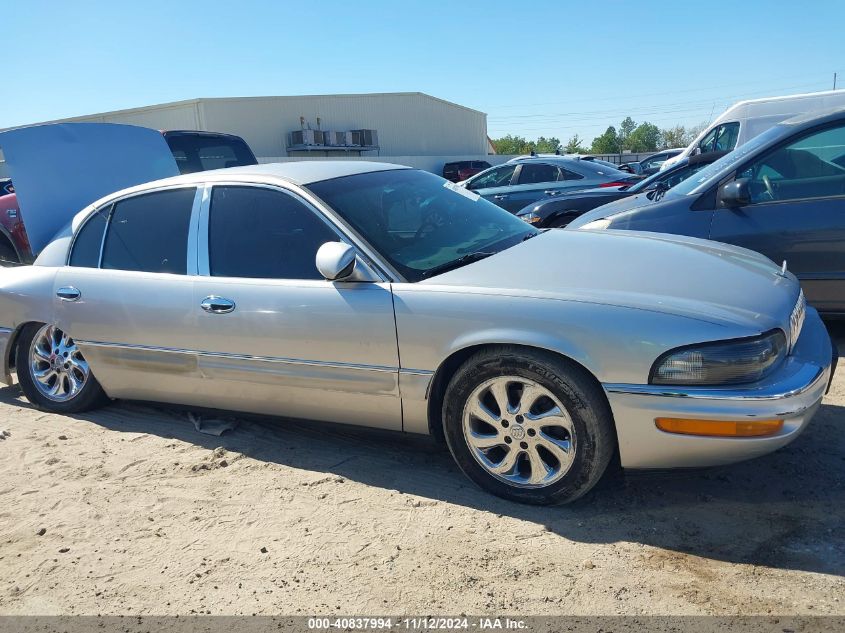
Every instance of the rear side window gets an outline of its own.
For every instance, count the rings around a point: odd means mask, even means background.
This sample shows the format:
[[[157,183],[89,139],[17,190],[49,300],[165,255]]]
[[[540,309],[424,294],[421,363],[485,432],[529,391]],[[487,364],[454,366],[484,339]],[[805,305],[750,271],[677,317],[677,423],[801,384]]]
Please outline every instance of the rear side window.
[[[108,217],[112,205],[107,205],[94,213],[82,226],[75,237],[69,262],[69,266],[97,268],[99,264],[100,251]]]
[[[209,222],[209,252],[210,272],[212,276],[282,279],[323,279],[316,267],[316,252],[325,242],[338,241],[338,235],[306,205],[291,195],[275,190],[244,186],[222,186],[213,188]]]
[[[523,164],[519,177],[519,184],[530,184],[552,182],[559,180],[560,172],[557,166],[546,164],[539,164],[533,163],[531,164]]]
[[[187,247],[190,219],[196,188],[188,188],[163,191],[140,195],[115,203],[106,236],[103,252],[102,268],[160,273],[187,274]]]

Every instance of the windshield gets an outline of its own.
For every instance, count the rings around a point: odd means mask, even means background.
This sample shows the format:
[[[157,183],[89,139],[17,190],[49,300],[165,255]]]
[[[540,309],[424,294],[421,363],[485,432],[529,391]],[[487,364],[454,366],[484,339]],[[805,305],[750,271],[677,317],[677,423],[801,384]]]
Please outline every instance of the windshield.
[[[307,187],[325,202],[402,275],[412,283],[427,277],[427,271],[448,269],[448,263],[471,262],[473,254],[492,254],[510,247],[539,232],[532,227],[527,227],[526,223],[474,193],[427,172],[407,169],[399,169],[361,174],[313,183]]]
[[[671,196],[697,195],[702,187],[714,177],[730,169],[750,154],[754,152],[760,147],[781,136],[783,132],[783,126],[775,126],[755,137],[698,172],[695,176],[687,179],[669,190],[666,194]]]

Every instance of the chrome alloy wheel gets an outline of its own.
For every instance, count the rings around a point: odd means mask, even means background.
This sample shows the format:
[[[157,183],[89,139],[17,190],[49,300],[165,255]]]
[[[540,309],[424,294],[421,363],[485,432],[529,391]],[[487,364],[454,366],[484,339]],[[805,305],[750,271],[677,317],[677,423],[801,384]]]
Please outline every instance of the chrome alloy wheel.
[[[464,407],[462,428],[465,440],[474,458],[491,475],[511,485],[527,488],[546,487],[563,477],[572,465],[576,449],[576,438],[574,426],[566,409],[550,390],[531,380],[514,376],[502,376],[485,381],[472,392]]]
[[[66,333],[52,325],[45,325],[38,331],[31,344],[29,354],[29,369],[35,386],[42,395],[55,402],[66,402],[74,398],[83,388],[87,382],[90,374],[89,367],[75,343]]]

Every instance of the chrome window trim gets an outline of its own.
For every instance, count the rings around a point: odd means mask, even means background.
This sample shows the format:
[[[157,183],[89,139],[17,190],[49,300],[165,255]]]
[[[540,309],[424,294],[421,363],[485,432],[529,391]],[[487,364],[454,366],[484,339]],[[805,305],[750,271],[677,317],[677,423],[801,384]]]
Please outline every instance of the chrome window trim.
[[[312,196],[306,196],[301,188],[293,186],[286,186],[279,183],[258,182],[245,180],[221,180],[204,183],[209,194],[203,198],[202,212],[200,217],[199,240],[199,275],[210,277],[209,232],[211,197],[215,187],[249,187],[266,189],[276,191],[290,196],[319,218],[337,237],[339,241],[349,244],[355,248],[358,255],[366,266],[378,277],[380,282],[391,281],[381,268],[373,259],[368,251],[356,240],[352,238],[344,226],[340,225],[335,215],[327,212],[311,200]],[[288,279],[290,278],[267,278],[271,279]],[[231,277],[218,277],[222,279]]]
[[[187,251],[186,264],[188,276],[196,276],[198,273],[198,230],[200,218],[200,209],[203,199],[204,191],[204,187],[197,187],[192,207],[187,238]]]
[[[741,402],[754,401],[780,400],[795,397],[813,389],[826,373],[825,368],[810,364],[805,364],[791,377],[780,383],[775,383],[758,389],[740,386],[731,389],[674,387],[670,386],[609,383],[602,384],[605,391],[611,394],[638,395],[694,399],[733,400]]]

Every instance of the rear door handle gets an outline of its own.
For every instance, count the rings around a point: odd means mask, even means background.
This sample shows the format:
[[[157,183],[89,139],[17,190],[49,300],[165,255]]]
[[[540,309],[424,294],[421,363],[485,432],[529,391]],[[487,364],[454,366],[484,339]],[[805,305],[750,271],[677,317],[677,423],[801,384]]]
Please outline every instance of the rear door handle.
[[[232,312],[236,306],[235,302],[228,299],[212,295],[204,298],[200,305],[203,310],[210,313],[222,314]]]
[[[549,189],[544,191],[544,194],[551,196],[561,193],[561,190],[556,190],[558,189],[553,190]]]
[[[505,194],[499,194],[493,196],[494,199],[499,200],[507,199],[509,195]]]
[[[67,301],[71,302],[79,300],[81,296],[81,292],[76,288],[72,286],[64,286],[66,287],[61,287],[56,291],[56,295],[63,301]]]

